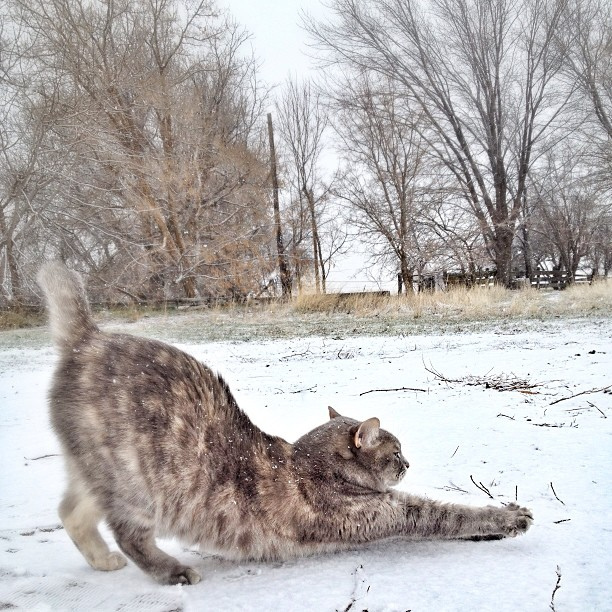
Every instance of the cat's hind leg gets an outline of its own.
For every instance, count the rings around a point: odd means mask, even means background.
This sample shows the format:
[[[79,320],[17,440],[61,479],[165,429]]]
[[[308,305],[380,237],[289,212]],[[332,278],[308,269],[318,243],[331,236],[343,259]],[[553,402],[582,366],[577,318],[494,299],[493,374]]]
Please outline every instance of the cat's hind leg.
[[[110,517],[109,523],[114,533],[116,540],[122,551],[138,565],[141,569],[149,574],[161,584],[195,584],[201,580],[200,575],[192,568],[181,564],[178,560],[159,549],[156,544],[153,525],[148,526],[122,518],[116,521]]]
[[[66,493],[59,507],[59,514],[66,531],[78,549],[93,568],[97,570],[108,571],[120,569],[125,566],[127,562],[124,556],[117,552],[111,552],[108,546],[102,537],[98,529],[98,525],[103,516],[94,498],[74,481]]]

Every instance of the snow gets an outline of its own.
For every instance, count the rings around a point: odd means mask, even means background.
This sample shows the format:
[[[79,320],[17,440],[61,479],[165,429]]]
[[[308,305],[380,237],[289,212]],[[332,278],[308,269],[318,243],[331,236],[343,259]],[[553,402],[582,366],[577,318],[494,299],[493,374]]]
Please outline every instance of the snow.
[[[47,343],[26,343],[27,348],[0,348],[0,609],[37,611],[90,610],[162,611],[175,610],[365,610],[374,611],[433,610],[524,611],[549,609],[559,567],[561,578],[553,599],[556,610],[611,610],[612,588],[608,578],[612,556],[612,478],[612,393],[597,390],[611,384],[612,324],[611,318],[551,321],[545,326],[494,327],[466,333],[373,337],[327,338],[187,344],[178,345],[224,374],[242,407],[261,428],[292,441],[327,418],[327,406],[361,420],[374,416],[401,440],[411,467],[400,488],[434,498],[477,505],[498,504],[516,499],[533,510],[536,522],[524,537],[492,542],[384,542],[347,552],[280,563],[236,563],[185,548],[178,542],[162,541],[162,547],[195,567],[204,579],[197,586],[159,586],[131,563],[121,571],[106,573],[91,570],[60,526],[56,511],[63,490],[64,474],[58,444],[49,426],[45,397],[56,358]],[[530,393],[440,382],[425,369],[431,365],[448,378],[462,380],[468,376],[516,375],[538,385]],[[472,483],[470,477],[490,490],[494,501]],[[365,391],[415,387],[424,391]],[[573,399],[550,403],[586,391]]]

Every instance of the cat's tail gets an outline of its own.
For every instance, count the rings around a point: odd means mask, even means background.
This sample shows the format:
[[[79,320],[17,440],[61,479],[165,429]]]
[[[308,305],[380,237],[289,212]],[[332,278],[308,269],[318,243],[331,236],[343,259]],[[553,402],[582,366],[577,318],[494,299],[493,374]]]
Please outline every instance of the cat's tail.
[[[44,264],[37,276],[38,282],[44,292],[49,313],[51,335],[54,342],[60,349],[71,349],[81,339],[86,335],[98,329],[92,320],[83,282],[79,274],[66,268],[62,263],[55,261]]]

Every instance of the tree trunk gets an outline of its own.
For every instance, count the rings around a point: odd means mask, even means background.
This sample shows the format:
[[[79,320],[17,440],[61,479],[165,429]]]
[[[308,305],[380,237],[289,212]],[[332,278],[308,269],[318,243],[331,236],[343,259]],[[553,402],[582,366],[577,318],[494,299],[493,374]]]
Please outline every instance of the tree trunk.
[[[402,252],[400,255],[400,270],[399,277],[404,288],[404,293],[413,292],[413,270],[410,269],[407,258],[405,253]],[[399,279],[398,284],[399,286]]]
[[[11,289],[10,295],[14,304],[19,304],[22,296],[21,280],[19,270],[19,265],[16,259],[12,231],[8,228],[4,211],[0,207],[0,236],[5,235],[5,249],[7,265],[8,266]]]
[[[533,275],[533,258],[531,246],[531,239],[529,231],[525,224],[523,225],[522,230],[523,252],[525,269],[525,274],[527,278],[531,278]]]
[[[292,285],[292,279],[284,247],[282,232],[279,201],[279,189],[273,127],[272,120],[272,114],[268,112],[267,117],[270,154],[271,174],[273,190],[273,205],[277,252],[279,271],[283,298],[291,297]]]
[[[507,288],[511,288],[513,284],[512,263],[512,245],[514,236],[514,232],[508,228],[503,228],[499,227],[496,232],[494,246],[494,260],[497,271],[497,282]]]
[[[21,302],[22,296],[21,277],[20,279],[19,266],[15,254],[13,238],[9,238],[6,243],[6,254],[10,277],[11,285],[11,290],[13,302],[18,306]]]
[[[326,294],[326,277],[325,264],[323,256],[320,238],[317,226],[317,235],[316,244],[318,252],[318,259],[320,270],[320,274],[321,290],[323,294]]]
[[[308,189],[307,185],[304,183],[302,188],[308,203],[310,215],[312,239],[313,243],[314,273],[315,271],[315,287],[316,293],[321,293],[320,264],[320,247],[317,223],[316,219],[314,198],[312,190]]]

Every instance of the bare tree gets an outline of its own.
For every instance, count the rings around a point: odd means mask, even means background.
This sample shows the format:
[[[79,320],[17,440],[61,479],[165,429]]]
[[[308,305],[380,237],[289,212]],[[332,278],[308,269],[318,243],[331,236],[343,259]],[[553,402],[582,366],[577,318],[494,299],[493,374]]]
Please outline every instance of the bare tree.
[[[548,247],[546,253],[554,268],[568,273],[568,278],[572,279],[581,265],[592,263],[594,274],[599,266],[600,241],[602,229],[609,225],[611,210],[609,202],[590,178],[589,173],[581,163],[581,159],[574,150],[566,151],[548,155],[547,162],[533,178],[534,189],[537,195],[537,205],[533,228],[539,235],[540,242]],[[605,269],[605,253],[602,261]],[[590,255],[591,262],[586,261]]]
[[[254,60],[242,52],[248,35],[229,20],[217,14],[208,0],[193,4],[176,1],[112,0],[100,6],[83,0],[13,0],[17,12],[34,43],[30,57],[41,68],[35,86],[46,93],[49,79],[59,80],[61,116],[55,119],[54,132],[68,154],[81,159],[80,168],[72,164],[70,174],[63,176],[55,210],[47,219],[63,217],[66,225],[74,228],[76,251],[92,255],[88,263],[104,278],[109,273],[118,282],[117,268],[123,269],[123,287],[137,283],[147,295],[177,286],[185,297],[195,297],[199,292],[245,294],[269,273],[270,220],[265,189],[266,169],[254,130],[262,105]]]
[[[564,71],[576,85],[586,103],[585,107],[591,111],[589,114],[593,121],[587,121],[583,128],[583,138],[591,144],[590,157],[592,179],[604,189],[612,188],[611,174],[612,170],[612,5],[607,0],[569,0],[564,16],[563,27],[559,28],[556,39],[561,51],[565,56]]]
[[[551,86],[561,67],[561,56],[552,38],[561,21],[563,2],[556,0],[434,0],[426,4],[412,0],[333,0],[334,19],[326,23],[308,22],[307,27],[318,47],[330,60],[351,71],[372,71],[395,81],[406,97],[419,106],[433,130],[427,138],[429,145],[444,163],[464,192],[478,223],[501,282],[510,285],[513,244],[528,174],[535,158],[546,145],[546,135],[552,136],[556,121],[566,102],[562,96],[554,96]]]
[[[289,183],[284,190],[285,194],[285,204],[282,211],[284,221],[286,246],[289,257],[293,278],[294,277],[298,292],[302,291],[305,279],[308,275],[308,270],[312,270],[313,258],[310,254],[312,242],[310,235],[310,212],[299,190]]]
[[[443,190],[429,205],[425,222],[438,239],[439,245],[436,250],[437,255],[431,266],[434,271],[451,272],[458,272],[461,278],[470,284],[490,265],[490,259],[483,241],[482,234],[475,218],[470,212],[470,206],[463,193],[457,193],[451,189],[447,189],[445,194]]]
[[[0,301],[17,306],[28,300],[29,288],[37,262],[30,248],[44,241],[38,222],[42,202],[51,195],[49,187],[54,173],[57,169],[56,159],[48,153],[48,141],[50,118],[54,110],[53,105],[47,106],[41,103],[41,96],[36,92],[29,91],[27,85],[32,76],[32,66],[23,58],[29,44],[28,36],[9,17],[6,3],[2,2],[0,6]]]
[[[22,156],[24,147],[21,136],[21,123],[19,119],[19,90],[16,86],[16,82],[19,78],[18,69],[18,57],[16,51],[17,40],[9,38],[6,32],[8,26],[4,11],[0,15],[0,186],[0,277],[2,281],[3,297],[18,301],[21,293],[21,277],[16,255],[18,227],[25,213],[17,201],[22,181],[26,178],[26,170],[31,167],[32,163],[27,161],[24,168],[16,168],[16,161],[13,151],[20,147]],[[9,270],[6,279],[4,270]]]
[[[281,99],[277,100],[276,108],[279,119],[280,133],[291,161],[287,166],[290,178],[295,184],[300,200],[306,202],[309,218],[316,291],[326,293],[325,283],[327,272],[320,233],[320,223],[321,209],[327,189],[321,185],[319,164],[323,146],[323,136],[328,124],[328,119],[322,103],[320,94],[316,92],[311,82],[307,80],[301,83],[288,78]]]
[[[598,225],[595,230],[589,254],[592,262],[593,274],[595,276],[602,274],[605,279],[612,273],[612,206],[608,206],[607,210],[604,210],[600,218]]]
[[[565,67],[576,80],[586,98],[590,101],[598,122],[608,138],[612,140],[612,6],[606,0],[570,0],[565,15],[564,27],[557,33],[557,40],[566,56]]]
[[[422,119],[422,112],[412,113],[399,97],[392,84],[383,78],[373,82],[365,75],[361,79],[343,82],[338,89],[336,129],[341,142],[340,151],[345,161],[345,172],[334,188],[336,196],[347,204],[350,222],[357,230],[359,238],[369,244],[372,258],[397,270],[403,287],[412,292],[414,274],[421,274],[434,255],[433,235],[425,221],[427,208],[436,195],[431,176],[427,171],[427,146],[417,125]]]

